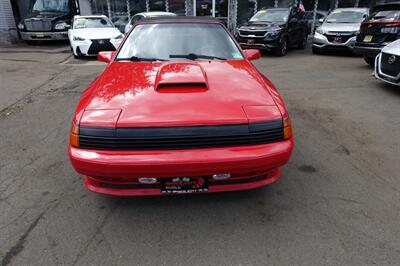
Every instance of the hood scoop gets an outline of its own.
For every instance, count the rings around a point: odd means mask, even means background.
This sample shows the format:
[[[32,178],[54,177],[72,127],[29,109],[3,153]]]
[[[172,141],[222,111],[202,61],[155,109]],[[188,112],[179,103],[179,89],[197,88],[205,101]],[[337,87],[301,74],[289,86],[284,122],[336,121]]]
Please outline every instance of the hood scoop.
[[[206,75],[204,71],[199,64],[193,63],[184,63],[181,62],[177,63],[170,63],[161,65],[156,76],[155,83],[155,90],[159,92],[184,92],[203,91],[208,90],[208,84]]]

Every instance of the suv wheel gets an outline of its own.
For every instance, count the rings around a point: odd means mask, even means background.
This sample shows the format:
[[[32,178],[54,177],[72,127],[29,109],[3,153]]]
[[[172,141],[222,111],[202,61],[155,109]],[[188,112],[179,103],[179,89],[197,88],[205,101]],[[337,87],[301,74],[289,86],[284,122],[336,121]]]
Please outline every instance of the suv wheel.
[[[374,57],[370,57],[364,56],[364,59],[366,63],[373,67],[375,63],[375,59]]]
[[[281,43],[279,45],[276,49],[276,55],[280,56],[284,56],[287,52],[288,46],[287,39],[286,37],[282,37]]]
[[[312,53],[315,54],[322,54],[323,53],[321,49],[314,46],[312,46]]]
[[[300,42],[299,41],[298,48],[303,49],[305,49],[307,45],[308,39],[308,34],[306,33],[304,33],[304,35]]]

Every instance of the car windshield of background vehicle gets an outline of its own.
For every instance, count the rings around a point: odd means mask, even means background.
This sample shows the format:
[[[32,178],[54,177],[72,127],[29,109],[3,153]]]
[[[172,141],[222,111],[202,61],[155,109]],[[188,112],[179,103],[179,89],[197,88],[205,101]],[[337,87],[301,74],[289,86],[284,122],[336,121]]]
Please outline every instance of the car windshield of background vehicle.
[[[113,27],[112,23],[107,19],[105,18],[78,18],[75,20],[74,27],[75,29],[92,28],[96,28]]]
[[[365,18],[366,14],[365,12],[357,11],[351,11],[338,10],[334,11],[327,17],[326,22],[329,23],[358,23],[362,22]]]
[[[135,60],[139,61],[144,60],[150,61],[164,60],[190,60],[205,59],[210,60],[214,59],[221,60],[236,59],[241,60],[243,57],[241,52],[226,30],[220,24],[196,23],[166,23],[164,24],[143,24],[135,27],[123,45],[120,52],[117,57],[117,60]]]
[[[69,0],[36,0],[34,2],[32,10],[38,12],[60,12],[67,13],[70,11]]]
[[[400,15],[400,11],[398,10],[390,10],[386,11],[379,11],[375,13],[370,16],[369,20],[394,20],[399,19]]]
[[[264,22],[269,22],[286,23],[288,19],[289,15],[289,10],[278,10],[271,9],[267,10],[262,10],[256,13],[250,20],[250,22],[259,22],[257,21]]]

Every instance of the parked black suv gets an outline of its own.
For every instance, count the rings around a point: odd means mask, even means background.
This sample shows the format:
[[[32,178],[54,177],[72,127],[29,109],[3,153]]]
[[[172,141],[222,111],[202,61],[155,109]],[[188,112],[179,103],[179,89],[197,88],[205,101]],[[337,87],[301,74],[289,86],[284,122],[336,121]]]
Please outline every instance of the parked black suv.
[[[30,0],[29,11],[28,15],[17,25],[22,39],[27,41],[48,40],[68,40],[68,32],[73,16],[79,13],[79,10],[77,5],[77,1],[69,0]]]
[[[369,18],[361,24],[360,32],[357,37],[354,49],[356,53],[363,55],[365,60],[370,65],[373,67],[376,55],[380,53],[381,49],[388,44],[400,38],[400,2],[378,5],[373,9]]]
[[[257,12],[248,22],[241,26],[236,31],[235,36],[240,44],[244,48],[254,48],[267,51],[271,51],[281,56],[286,54],[288,47],[295,46],[304,49],[307,43],[307,39],[309,32],[307,22],[305,18],[305,13],[295,6],[291,8],[283,8],[263,9]]]

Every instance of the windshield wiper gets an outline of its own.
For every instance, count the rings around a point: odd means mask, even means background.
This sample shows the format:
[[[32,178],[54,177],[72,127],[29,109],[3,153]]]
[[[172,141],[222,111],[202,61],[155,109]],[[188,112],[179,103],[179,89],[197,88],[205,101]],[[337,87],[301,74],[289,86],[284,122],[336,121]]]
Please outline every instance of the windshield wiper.
[[[129,58],[118,58],[117,61],[122,61],[127,60],[135,62],[144,61],[170,61],[166,59],[156,58],[147,58],[141,57],[133,56]]]
[[[225,58],[214,56],[204,55],[192,53],[188,53],[190,54],[183,54],[181,55],[177,54],[173,55],[169,55],[169,58],[183,58],[191,60],[202,59],[213,59],[224,60],[228,60]]]

